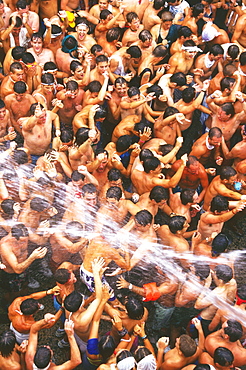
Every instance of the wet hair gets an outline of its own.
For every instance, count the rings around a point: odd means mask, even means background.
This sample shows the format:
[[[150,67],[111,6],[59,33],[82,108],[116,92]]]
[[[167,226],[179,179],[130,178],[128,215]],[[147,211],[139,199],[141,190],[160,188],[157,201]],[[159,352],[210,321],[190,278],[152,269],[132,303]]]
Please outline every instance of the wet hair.
[[[170,82],[172,83],[176,83],[177,85],[177,86],[181,87],[185,85],[186,85],[187,81],[186,83],[186,78],[185,74],[181,72],[176,72],[178,73],[174,73],[170,78]]]
[[[204,12],[204,5],[200,3],[195,4],[192,8],[192,17],[196,17],[200,14]]]
[[[135,131],[139,133],[140,132],[142,134],[144,132],[145,128],[149,128],[150,126],[150,124],[143,121],[139,122],[138,122],[134,125],[134,129],[133,127],[134,131]]]
[[[28,157],[27,153],[23,150],[15,150],[13,154],[13,159],[16,163],[20,165],[23,164],[28,163]]]
[[[212,256],[215,255],[217,256],[226,251],[230,242],[228,238],[225,234],[221,233],[218,233],[214,239],[213,238],[212,245]]]
[[[73,91],[78,90],[79,86],[77,82],[74,80],[70,80],[72,81],[68,81],[65,86],[66,90],[68,90]]]
[[[33,211],[41,212],[51,207],[50,203],[45,199],[40,197],[34,197],[30,202],[30,209],[35,210]]]
[[[6,236],[8,235],[8,233],[1,225],[0,227],[0,240]]]
[[[165,111],[163,117],[164,119],[177,113],[179,113],[179,110],[178,109],[174,107],[168,106]]]
[[[47,70],[54,70],[54,71],[58,69],[56,64],[54,62],[50,61],[45,63],[43,69],[45,73]]]
[[[41,77],[41,85],[42,83],[44,84],[53,85],[55,81],[53,74],[49,73],[45,72],[47,73],[43,73]]]
[[[169,198],[169,196],[168,189],[165,188],[161,186],[155,186],[150,192],[149,196],[150,200],[154,200],[158,203],[159,203],[163,200],[168,200]]]
[[[66,284],[69,280],[71,275],[70,271],[64,268],[63,268],[56,270],[56,272],[54,274],[54,278],[57,283],[62,284]]]
[[[128,23],[130,23],[135,19],[139,19],[138,15],[136,15],[138,14],[134,12],[130,12],[126,14],[126,19]]]
[[[232,352],[227,348],[223,347],[219,347],[215,349],[214,356],[214,361],[215,365],[216,363],[220,365],[221,366],[228,366],[232,365],[234,360],[234,356]]]
[[[220,82],[221,91],[223,92],[226,88],[230,90],[232,86],[235,82],[235,79],[230,77],[224,77]]]
[[[14,350],[16,342],[16,338],[14,332],[11,330],[5,330],[0,336],[0,353],[3,358],[7,358],[11,355]]]
[[[155,57],[159,58],[163,58],[167,55],[168,51],[168,49],[163,45],[157,45],[152,52],[152,55]]]
[[[106,194],[106,198],[112,198],[117,200],[118,202],[121,199],[122,195],[122,191],[120,187],[116,186],[112,186],[107,190]]]
[[[141,320],[144,314],[144,306],[142,301],[133,296],[129,296],[127,301],[125,305],[129,318],[133,320]]]
[[[74,291],[67,296],[66,297],[64,301],[64,306],[67,311],[72,312],[77,312],[80,307],[84,299],[84,296],[79,293],[80,292]]]
[[[141,150],[139,156],[140,161],[144,161],[147,157],[148,158],[154,157],[154,155],[152,151],[149,149],[145,148]]]
[[[37,312],[39,308],[39,304],[38,301],[32,298],[28,298],[23,301],[22,302],[20,305],[20,311],[25,315],[32,315],[36,312]]]
[[[42,369],[46,368],[49,364],[51,360],[52,353],[50,349],[44,346],[41,346],[37,348],[33,361],[37,368]]]
[[[173,145],[169,144],[161,144],[158,149],[158,151],[160,151],[163,156],[164,156],[170,152],[171,152],[171,151],[174,147]]]
[[[99,352],[102,357],[103,362],[106,363],[107,361],[114,352],[115,348],[116,348],[116,344],[113,337],[110,335],[104,335],[99,339],[98,346]]]
[[[214,197],[211,202],[210,209],[213,212],[217,211],[218,212],[227,211],[229,208],[229,203],[227,198],[223,196],[219,195],[218,195]]]
[[[107,177],[109,181],[116,181],[120,179],[122,179],[122,175],[120,171],[118,169],[114,168],[113,168],[109,170],[107,174]]]
[[[85,175],[84,175],[79,172],[77,171],[79,170],[76,170],[72,172],[71,178],[73,181],[77,181],[76,182],[81,180],[84,181],[85,177]]]
[[[96,64],[98,64],[102,62],[108,62],[108,57],[104,55],[100,55],[96,57],[95,60]]]
[[[162,22],[171,21],[172,21],[174,17],[173,17],[172,13],[168,11],[164,11],[163,13],[162,11],[161,18]]]
[[[64,143],[68,143],[72,141],[73,139],[73,132],[69,130],[64,129],[64,130],[61,131],[61,135],[60,138],[63,144]]]
[[[14,88],[13,88],[15,93],[19,94],[23,94],[27,91],[27,87],[25,82],[23,81],[18,81],[14,83]]]
[[[179,339],[180,339],[179,346],[180,351],[182,352],[185,357],[189,357],[193,356],[196,352],[197,348],[197,346],[194,340],[189,336],[185,334],[181,335]]]
[[[72,62],[71,60],[70,66],[70,70],[73,72],[75,72],[77,68],[82,66],[81,62],[77,61],[78,60],[73,60]]]
[[[25,9],[27,6],[27,1],[25,0],[18,0],[16,3],[16,8],[19,9]]]
[[[228,166],[223,166],[221,169],[220,175],[220,179],[223,180],[229,180],[229,179],[237,174],[236,170],[232,167]]]
[[[195,275],[202,281],[206,280],[210,273],[210,267],[208,263],[202,262],[197,261],[193,263],[193,266],[195,270]]]
[[[227,265],[223,264],[219,265],[218,264],[215,268],[216,275],[218,279],[220,279],[225,283],[229,282],[233,277],[233,271],[231,267]]]
[[[127,93],[130,98],[137,95],[140,95],[140,91],[138,87],[134,86],[132,86],[128,89]]]
[[[16,16],[14,27],[19,28],[21,27],[23,23],[22,24],[22,19],[18,16]],[[12,15],[9,19],[9,25],[13,24],[12,23],[13,16]]]
[[[107,9],[103,9],[100,13],[99,18],[102,20],[106,20],[108,16],[109,15],[113,13]]]
[[[23,70],[23,68],[21,64],[22,63],[17,62],[13,62],[12,64],[11,62],[10,68],[10,72],[14,73],[15,70]]]
[[[140,48],[138,46],[134,45],[135,46],[130,46],[126,51],[126,53],[130,55],[132,59],[133,58],[140,58],[142,56],[142,52]]]
[[[116,364],[118,364],[118,363],[126,358],[131,357],[133,357],[133,355],[130,351],[126,350],[123,349],[122,351],[118,352],[118,354],[116,356]]]
[[[107,42],[112,42],[118,40],[119,40],[119,39],[121,35],[121,29],[118,27],[114,27],[110,29],[106,32],[106,38]]]
[[[125,77],[120,77],[116,78],[116,79],[114,83],[115,87],[116,85],[117,84],[122,84],[120,85],[125,84],[127,84],[127,81],[123,78]]]
[[[146,91],[147,94],[154,92],[155,93],[155,97],[158,99],[162,94],[163,96],[163,89],[159,86],[154,84],[154,85],[148,87]]]
[[[192,87],[189,87],[185,88],[182,92],[182,98],[185,103],[189,103],[193,101],[195,97],[196,93],[195,89]]]
[[[196,190],[190,189],[182,189],[180,194],[180,198],[183,205],[188,205],[186,204],[191,203],[193,202],[193,198],[196,192]]]
[[[18,225],[14,225],[11,229],[11,233],[12,237],[13,237],[18,240],[21,238],[19,237],[28,237],[29,235],[29,233],[27,227],[23,224],[16,224]]]
[[[153,157],[146,158],[143,163],[144,170],[146,173],[150,173],[150,171],[154,171],[161,163],[159,159],[157,157],[153,156]]]
[[[227,103],[222,104],[220,108],[227,114],[225,115],[231,115],[232,118],[235,114],[235,110],[233,104],[231,102],[227,102]]]
[[[197,163],[198,162],[199,162],[197,158],[198,157],[192,156],[188,156],[188,160],[186,164],[187,167],[190,167],[190,165],[193,165]]]
[[[40,105],[41,109],[45,108],[44,107],[42,104],[38,103],[33,103],[30,107],[30,114],[33,115],[35,114],[35,110],[38,105]]]
[[[0,101],[0,109],[3,109],[5,106],[5,104],[3,100],[1,98]]]
[[[147,210],[142,210],[138,212],[137,212],[134,217],[135,221],[142,226],[147,226],[147,225],[152,223],[153,217],[153,215]]]
[[[214,56],[223,55],[224,53],[224,51],[221,45],[217,44],[215,44],[211,46],[210,50],[210,54],[213,54]]]
[[[196,46],[195,42],[192,40],[186,40],[183,44],[183,46],[188,47],[189,47],[192,46],[190,47]]]
[[[208,135],[208,136],[211,140],[213,137],[220,138],[222,137],[222,133],[221,129],[217,127],[214,127],[210,129]]]
[[[232,77],[234,72],[237,70],[236,66],[234,64],[230,64],[230,63],[226,65],[223,68],[223,75],[226,77]]]
[[[246,300],[246,284],[243,285],[237,288],[237,293],[238,297],[242,299],[242,300]]]
[[[107,112],[106,108],[102,105],[98,105],[98,107],[95,114],[94,119],[96,121],[98,119],[106,118],[107,114]]]
[[[23,52],[22,59],[23,63],[27,64],[29,63],[33,63],[35,62],[35,58],[34,58],[33,54],[32,54],[29,52],[25,52],[24,54]]]
[[[225,334],[229,336],[229,341],[231,342],[235,342],[241,338],[243,334],[243,329],[241,323],[238,321],[234,320],[230,319],[232,320],[228,320],[227,323],[228,326],[225,328],[224,329]]]
[[[134,356],[137,363],[139,362],[145,357],[151,354],[151,352],[148,348],[144,347],[139,347],[135,352]]]
[[[96,44],[92,46],[90,50],[91,54],[93,54],[95,56],[97,52],[101,52],[103,49],[101,45],[97,44]]]
[[[26,49],[25,47],[21,46],[15,46],[11,51],[11,56],[12,56],[14,60],[18,60],[22,59],[23,53],[25,53]]]
[[[79,128],[75,135],[75,144],[79,146],[85,142],[89,137],[89,133],[90,129],[86,127],[83,127]]]
[[[231,60],[236,60],[239,54],[240,54],[240,50],[238,46],[239,45],[237,45],[233,44],[235,45],[230,45],[227,51],[228,56],[229,56],[233,59]]]
[[[149,30],[143,29],[145,30],[143,30],[140,32],[138,38],[139,36],[140,41],[144,42],[149,40],[152,39],[152,35]]]
[[[77,17],[75,21],[76,25],[76,27],[80,25],[84,25],[89,29],[90,29],[89,24],[89,23],[85,17]]]
[[[186,26],[181,26],[178,30],[178,34],[177,32],[178,38],[181,38],[183,36],[185,38],[191,37],[192,36],[192,32],[190,28]]]
[[[174,216],[170,218],[169,225],[168,225],[171,232],[171,233],[176,234],[177,232],[182,230],[186,221],[186,218],[183,216]]]
[[[66,227],[65,232],[68,238],[78,239],[79,240],[83,235],[83,226],[80,222],[76,221],[71,221],[66,224]]]
[[[153,8],[156,10],[160,10],[164,5],[164,0],[154,0],[153,4]]]
[[[83,196],[87,193],[91,194],[96,193],[97,193],[97,189],[95,185],[91,183],[88,183],[84,185],[83,184],[82,191]]]
[[[123,135],[119,137],[116,143],[116,151],[119,152],[123,152],[127,150],[128,150],[132,143],[132,139],[130,135]]]
[[[33,41],[35,39],[41,39],[43,42],[43,37],[41,33],[40,32],[36,32],[34,33],[33,33],[31,37],[31,41]]]
[[[240,55],[239,60],[241,66],[242,66],[246,65],[246,52],[242,52]]]

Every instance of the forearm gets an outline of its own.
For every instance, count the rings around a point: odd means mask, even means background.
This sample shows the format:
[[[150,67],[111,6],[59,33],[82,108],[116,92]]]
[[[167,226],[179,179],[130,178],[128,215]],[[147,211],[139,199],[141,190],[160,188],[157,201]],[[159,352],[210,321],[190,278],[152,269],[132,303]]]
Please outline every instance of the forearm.
[[[181,165],[175,174],[169,181],[169,187],[173,188],[174,187],[177,185],[181,178],[185,165],[186,164],[181,164]]]
[[[80,351],[76,341],[74,337],[74,335],[71,335],[67,336],[69,344],[70,344],[70,361],[71,365],[74,364],[74,367],[71,366],[71,368],[73,368],[77,366],[82,362],[81,357]],[[70,365],[69,367],[70,370]]]

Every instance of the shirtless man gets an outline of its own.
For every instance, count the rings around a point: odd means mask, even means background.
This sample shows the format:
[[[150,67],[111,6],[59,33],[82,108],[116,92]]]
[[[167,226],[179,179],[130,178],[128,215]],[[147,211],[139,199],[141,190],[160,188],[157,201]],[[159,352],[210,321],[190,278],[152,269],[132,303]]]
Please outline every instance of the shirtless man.
[[[61,9],[67,11],[72,12],[78,10],[80,6],[80,1],[78,0],[62,0],[61,3]],[[86,0],[87,9],[86,7],[87,12],[89,10],[88,7],[88,2]]]
[[[3,100],[7,95],[14,93],[14,83],[18,81],[24,81],[25,77],[24,72],[24,70],[20,62],[13,62],[10,66],[10,71],[9,75],[4,78],[1,85],[1,96]]]
[[[169,203],[170,207],[175,214],[177,215],[181,215],[185,217],[188,223],[192,222],[191,221],[192,209],[196,210],[196,206],[197,208],[198,212],[200,208],[198,204],[198,194],[196,190],[188,189],[184,189],[180,192],[172,193],[172,191],[170,191]]]
[[[127,47],[123,47],[111,55],[110,60],[110,70],[113,74],[115,78],[120,77],[124,77],[127,82],[129,82],[133,77],[136,73],[136,71],[138,67],[142,53],[139,47],[135,45],[133,46]]]
[[[213,198],[217,195],[222,195],[222,196],[230,198],[234,200],[244,200],[245,196],[233,190],[233,186],[237,180],[237,174],[236,170],[231,167],[227,166],[223,166],[221,169],[220,175],[216,176],[211,182],[208,187],[204,198],[204,203],[203,207],[205,211],[207,211]]]
[[[43,66],[46,62],[50,61],[55,62],[55,59],[52,51],[46,48],[43,48],[43,38],[41,34],[37,32],[38,33],[34,33],[31,38],[31,45],[32,47],[26,50],[35,56],[34,57],[36,62],[41,66]]]
[[[194,38],[192,34],[192,32],[189,27],[185,26],[181,26],[178,30],[177,35],[178,37],[176,41],[172,43],[170,50],[171,55],[172,55],[177,52],[180,52],[183,44],[186,40],[189,40]]]
[[[80,47],[81,47],[88,52],[89,52],[91,48],[96,42],[92,36],[88,35],[89,30],[89,26],[86,20],[85,19],[81,19],[80,23],[79,21],[76,27],[76,32],[72,32],[71,35],[77,40],[79,48]]]
[[[242,140],[235,145],[231,150],[229,150],[224,140],[222,140],[222,146],[221,144],[223,154],[225,159],[234,159],[234,166],[235,166],[242,160],[246,159],[245,151],[246,149],[246,125],[243,125],[241,129]]]
[[[54,16],[58,13],[58,5],[57,3],[52,1],[53,0],[39,0],[39,14],[41,18],[42,19],[47,18],[49,19]]]
[[[145,29],[139,33],[139,40],[133,44],[139,47],[142,53],[141,62],[139,63],[143,62],[144,59],[150,55],[156,46],[156,42],[152,40],[154,39],[153,38],[151,34],[148,30]]]
[[[193,69],[194,59],[198,51],[201,51],[196,45],[194,41],[192,40],[188,40],[183,43],[183,44],[180,52],[178,52],[172,55],[169,60],[170,68],[167,73],[173,74],[174,73],[181,72],[185,74],[187,74]]]
[[[160,2],[154,1],[153,3],[149,4],[144,13],[144,14],[142,22],[144,29],[150,31],[152,27],[153,27],[158,24],[161,24],[161,20],[158,14],[163,8],[163,4]]]
[[[17,345],[16,340],[15,334],[10,330],[6,330],[1,334],[0,339],[0,363],[1,369],[6,370],[10,368],[14,370],[20,370],[23,368],[24,364],[24,353],[23,353],[26,349],[24,345],[20,346]]]
[[[179,72],[172,75],[168,73],[163,75],[160,79],[158,83],[158,84],[162,89],[163,93],[166,97],[167,98],[167,102],[162,103],[161,107],[158,109],[164,111],[167,105],[169,106],[173,106],[174,102],[174,90],[176,89],[180,91],[182,91],[187,88],[187,79],[185,75],[181,72]]]
[[[184,115],[181,113],[179,113],[178,109],[177,109],[173,107],[167,107],[163,115],[162,115],[158,118],[157,119],[154,125],[154,127],[155,137],[163,139],[167,144],[175,145],[175,144],[177,137],[182,137],[180,128],[179,123],[180,122],[185,119]]]
[[[98,23],[95,29],[95,38],[98,44],[102,46],[103,48],[106,41],[106,35],[107,31],[115,26],[118,19],[122,14],[124,10],[125,9],[121,6],[120,5],[119,12],[115,15],[117,16],[113,16],[112,12],[111,12],[107,9],[102,10],[100,13],[100,23]]]
[[[104,55],[100,55],[96,57],[96,67],[91,71],[89,80],[91,81],[89,82],[95,81],[99,81],[101,84],[102,86],[105,82],[105,78],[107,82],[108,82],[110,78],[111,82],[114,82],[115,79],[112,73],[109,68],[109,63],[108,58]]]
[[[115,128],[112,135],[112,141],[116,143],[120,136],[127,135],[133,136],[134,135],[139,136],[139,131],[137,127],[140,120],[138,116],[136,115],[128,115],[128,116],[121,120],[120,122]],[[148,127],[147,124],[146,127]]]
[[[182,163],[177,171],[174,176],[170,179],[165,179],[165,176],[161,173],[162,167],[161,163],[158,158],[155,157],[146,159],[143,165],[144,167],[144,172],[136,169],[132,170],[131,179],[133,184],[136,189],[138,194],[142,194],[152,190],[154,186],[158,185],[162,186],[166,188],[171,187],[175,187],[179,181],[182,175],[187,159],[187,155],[185,155],[180,159],[182,159]]]
[[[0,99],[0,142],[3,142],[7,140],[11,140],[15,139],[16,135],[16,134],[13,130],[12,124],[11,123],[10,114],[8,110],[7,111],[3,100]]]
[[[114,85],[114,89],[111,95],[111,99],[107,101],[109,102],[108,103],[112,117],[113,118],[109,117],[114,121],[116,120],[118,121],[120,117],[120,106],[121,98],[123,97],[127,97],[127,88],[128,90],[127,82],[123,77],[119,77],[115,80]]]
[[[219,156],[219,151],[222,140],[222,133],[220,128],[214,127],[210,129],[208,133],[203,134],[200,138],[196,140],[192,147],[192,149],[190,153],[190,156],[194,156],[198,159],[201,164],[207,167],[207,165],[210,166],[212,160],[216,161],[218,161],[220,157]],[[220,164],[222,163],[220,160]],[[213,158],[209,158],[212,157],[213,155]]]
[[[246,42],[245,25],[246,15],[244,14],[240,16],[237,21],[236,24],[234,32],[232,36],[231,42],[238,44],[239,47],[242,52],[245,48],[246,46]]]
[[[29,5],[28,7],[27,1],[23,0],[18,0],[16,4],[16,12],[12,13],[12,16],[16,15],[20,17],[21,18],[23,23],[26,22],[29,26],[33,32],[38,32],[39,28],[39,21],[38,14],[37,14],[34,12],[29,10]]]
[[[161,241],[162,245],[171,247],[175,252],[180,253],[188,252],[190,248],[189,245],[188,241],[184,238],[184,235],[187,230],[189,226],[189,224],[185,216],[174,216],[170,218],[169,225],[161,225],[157,230],[157,234]]]
[[[198,226],[198,231],[201,235],[201,240],[208,238],[215,232],[220,233],[223,227],[224,223],[229,220],[237,213],[241,211],[245,208],[246,204],[239,202],[237,206],[231,210],[229,210],[229,203],[225,197],[220,195],[216,195],[212,200],[209,210],[201,215]]]
[[[139,34],[144,28],[144,26],[140,24],[140,21],[138,16],[137,13],[133,12],[130,12],[126,14],[126,20],[128,24],[129,27],[125,32],[122,39],[122,45],[123,47],[127,47],[131,46],[134,42],[138,41]]]
[[[35,103],[35,99],[28,93],[27,92],[27,87],[25,82],[21,81],[18,81],[14,83],[14,93],[8,95],[5,99],[6,108],[9,110],[10,114],[11,123],[15,130],[21,134],[22,131],[20,126],[18,123],[18,119],[22,117],[26,117],[28,116],[31,104]]]

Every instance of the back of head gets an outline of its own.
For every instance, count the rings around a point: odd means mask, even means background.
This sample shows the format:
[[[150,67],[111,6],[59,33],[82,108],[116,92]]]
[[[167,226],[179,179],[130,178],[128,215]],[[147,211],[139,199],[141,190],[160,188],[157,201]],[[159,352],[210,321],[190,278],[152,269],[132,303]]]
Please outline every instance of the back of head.
[[[213,45],[212,45],[210,49],[210,53],[214,55],[214,56],[223,55],[224,53],[224,51],[221,45],[219,44],[215,44]]]
[[[11,330],[5,330],[0,336],[0,355],[5,358],[7,358],[11,355],[14,350],[16,342],[16,338],[14,332]]]
[[[67,37],[66,35],[62,41],[62,48],[61,50],[66,53],[70,53],[78,48],[78,43],[75,37],[71,35],[67,35]]]
[[[155,57],[159,58],[163,58],[167,55],[168,51],[168,49],[163,45],[157,45],[153,51],[152,50],[152,55]]]
[[[229,180],[229,179],[237,174],[236,170],[232,167],[228,166],[224,166],[221,168],[220,179],[223,180]]]
[[[243,334],[243,329],[241,324],[239,321],[233,320],[232,319],[227,321],[227,327],[224,328],[224,330],[225,334],[229,336],[229,341],[231,342],[235,342],[238,340],[240,340]]]
[[[179,113],[179,110],[177,108],[169,106],[169,107],[166,108],[163,116],[164,119],[177,113]]]
[[[200,14],[204,12],[204,5],[200,3],[195,4],[192,8],[192,15],[193,17],[197,17]]]
[[[20,308],[21,312],[25,315],[33,315],[39,309],[39,305],[38,301],[32,298],[29,298],[21,302]]]
[[[227,51],[228,56],[230,56],[233,62],[234,59],[235,60],[236,60],[240,53],[240,50],[238,45],[232,44],[234,45],[230,45]]]
[[[78,147],[79,146],[85,142],[87,139],[88,141],[89,135],[89,128],[85,127],[81,127],[81,129],[80,127],[76,133],[75,138],[75,143]]]
[[[22,57],[26,50],[26,48],[22,46],[15,46],[11,51],[11,56],[12,56],[14,60],[18,60],[22,59]]]
[[[72,312],[77,312],[84,300],[84,296],[80,293],[76,291],[74,291],[67,296],[66,297],[64,301],[64,306],[67,311]]]
[[[1,208],[4,213],[10,216],[13,216],[14,214],[14,210],[13,208],[15,203],[13,199],[4,199],[1,203]]]
[[[219,265],[218,264],[215,268],[215,270],[217,278],[223,281],[223,283],[226,283],[230,281],[233,277],[233,271],[231,267],[227,265],[223,264]]]
[[[100,337],[100,339],[98,345],[99,352],[102,357],[104,363],[108,362],[107,361],[114,352],[115,348],[116,348],[116,344],[113,337],[110,335],[104,335]]]
[[[140,95],[140,91],[138,87],[134,86],[132,86],[128,89],[127,93],[130,98],[137,95]]]
[[[229,203],[227,198],[223,196],[219,195],[218,195],[212,199],[210,207],[210,210],[213,212],[217,211],[219,213],[223,211],[227,211],[229,208]]]
[[[153,4],[153,8],[156,10],[160,10],[164,5],[164,0],[154,0]]]
[[[176,83],[177,86],[181,87],[187,84],[186,77],[184,73],[180,72],[177,72],[173,74],[170,78],[170,82],[175,83]]]
[[[137,46],[133,45],[135,46],[130,46],[126,51],[126,53],[130,55],[132,59],[133,58],[140,58],[142,55],[141,49]]]
[[[231,90],[234,83],[235,83],[235,79],[230,77],[224,77],[220,82],[221,91],[223,92],[226,89]]]
[[[214,127],[209,130],[209,134],[208,135],[211,140],[213,137],[220,138],[222,137],[222,133],[221,129],[217,127]]]
[[[239,60],[241,66],[245,66],[246,64],[246,52],[242,52],[240,55]]]
[[[117,368],[119,370],[131,370],[135,368],[135,360],[132,353],[130,351],[126,350],[123,349],[121,352],[120,350],[116,356],[116,360]]]
[[[182,92],[182,98],[185,103],[190,103],[194,100],[196,93],[195,89],[192,87],[187,87],[189,88],[185,88]]]
[[[185,334],[181,335],[179,339],[180,339],[179,346],[180,351],[182,352],[185,357],[189,357],[193,356],[196,352],[197,348],[197,346],[194,340],[189,336]]]
[[[15,150],[13,154],[13,160],[19,165],[23,164],[28,163],[28,157],[27,153],[23,150]]]
[[[80,181],[80,180],[84,181],[85,177],[85,175],[84,175],[79,172],[77,171],[79,170],[76,170],[72,172],[71,179],[76,182]]]
[[[112,198],[117,200],[118,202],[121,199],[122,195],[122,191],[120,187],[116,186],[112,186],[107,190],[106,194],[106,198]]]
[[[14,225],[11,229],[11,233],[12,237],[13,237],[18,240],[19,240],[20,237],[27,237],[29,235],[28,230],[24,224],[18,224]]]
[[[184,227],[185,221],[186,223],[186,218],[183,216],[174,216],[170,218],[169,225],[168,225],[171,232],[171,233],[175,234],[179,231],[181,231]]]
[[[221,366],[225,366],[227,367],[232,365],[234,360],[234,357],[232,352],[228,349],[224,347],[217,347],[214,353],[214,363],[219,365]]]
[[[35,364],[38,369],[45,369],[49,364],[50,363],[52,354],[50,349],[48,347],[44,346],[37,348],[36,353],[34,357],[34,366]]]
[[[147,93],[148,94],[153,92],[155,93],[154,96],[158,99],[162,94],[163,96],[163,89],[159,86],[154,84],[154,85],[148,87],[146,91]]]
[[[10,72],[14,73],[15,70],[23,70],[23,68],[21,64],[22,63],[17,62],[13,62],[12,64],[11,62],[10,68]]]
[[[193,263],[193,266],[195,270],[195,274],[201,281],[205,281],[206,280],[210,273],[210,267],[208,263],[202,262],[197,261]]]
[[[114,27],[110,29],[109,29],[106,34],[106,40],[109,42],[111,42],[119,40],[119,39],[121,35],[121,29],[118,27]]]
[[[144,307],[142,301],[141,301],[135,297],[131,296],[130,296],[127,301],[125,305],[129,318],[133,320],[141,320],[144,314]]]
[[[212,256],[218,256],[222,253],[225,252],[229,245],[230,244],[230,240],[228,238],[225,234],[219,233],[219,235],[218,233],[214,239],[213,238],[212,245]]]
[[[158,149],[158,151],[162,154],[160,155],[164,156],[169,153],[173,150],[174,146],[170,144],[161,144]]]
[[[154,157],[154,155],[152,151],[149,149],[146,148],[142,149],[139,155],[140,162],[141,161],[145,161],[145,159],[149,158]]]
[[[51,207],[49,202],[45,199],[40,197],[35,197],[31,200],[30,204],[30,208],[35,211],[40,212],[41,212]]]
[[[23,52],[22,59],[23,63],[27,65],[27,64],[31,64],[35,62],[35,58],[34,58],[33,54],[32,54],[29,52],[25,52],[24,54]]]
[[[57,270],[56,271],[54,275],[54,278],[57,283],[61,284],[65,284],[69,281],[71,274],[68,269],[63,268],[61,268]]]
[[[157,157],[153,156],[154,157],[149,157],[144,160],[143,164],[144,170],[146,173],[150,173],[150,171],[152,171],[156,170],[159,165],[160,167],[161,162],[160,161]]]
[[[102,52],[103,49],[101,45],[97,44],[94,44],[91,48],[91,49],[90,51],[92,55],[96,56],[97,53]]]
[[[181,38],[183,36],[184,38],[188,38],[192,36],[192,32],[190,28],[186,26],[181,26],[178,30],[178,38]]]
[[[172,21],[173,19],[174,18],[172,13],[168,11],[163,11],[161,15],[161,18],[162,22]]]
[[[41,83],[45,85],[53,85],[55,81],[54,78],[53,74],[49,73],[45,72],[47,73],[43,73],[41,77]]]
[[[183,205],[187,205],[189,203],[193,203],[193,198],[196,192],[196,190],[190,189],[182,189],[181,193],[180,194],[180,198]]]
[[[142,30],[139,34],[139,38],[141,42],[142,40],[143,44],[144,42],[152,39],[152,34],[147,30],[146,29]]]
[[[118,153],[124,152],[128,150],[132,143],[132,139],[130,135],[123,135],[119,137],[116,143],[116,149]]]
[[[153,217],[151,213],[147,210],[142,210],[138,212],[137,212],[135,216],[134,217],[135,221],[142,226],[147,226],[147,225],[152,223]]]
[[[195,366],[193,370],[211,370],[211,369],[210,365],[206,364],[200,364],[196,366]]]
[[[169,198],[169,194],[168,189],[165,188],[161,186],[155,186],[150,192],[149,197],[151,200],[155,200],[158,203],[162,201],[163,200],[168,200]]]
[[[236,66],[233,64],[228,64],[224,66],[223,69],[223,75],[226,77],[232,77],[234,72],[237,70]]]
[[[97,120],[106,118],[107,112],[106,108],[102,105],[98,105],[98,108],[97,109],[94,117],[95,121]]]

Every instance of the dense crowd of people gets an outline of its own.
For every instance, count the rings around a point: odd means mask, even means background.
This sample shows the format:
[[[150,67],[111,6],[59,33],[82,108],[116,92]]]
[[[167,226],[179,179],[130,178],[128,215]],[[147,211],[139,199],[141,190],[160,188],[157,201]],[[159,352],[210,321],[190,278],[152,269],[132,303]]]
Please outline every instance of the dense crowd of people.
[[[243,236],[239,223],[245,215],[246,197],[246,49],[246,5],[243,1],[185,0],[83,0],[0,0],[0,261],[1,308],[8,310],[9,329],[0,333],[0,370],[64,370],[75,369],[94,370],[180,370],[239,369],[246,365],[246,284],[235,279],[234,258],[229,252],[230,238],[224,226],[239,237]],[[67,351],[67,361],[56,366],[49,343],[40,346],[38,333],[54,326],[54,334],[58,341],[58,347]],[[46,312],[40,321],[34,315],[45,307],[40,303],[45,296],[53,296],[54,312]],[[108,321],[109,332],[98,328],[102,319]]]

